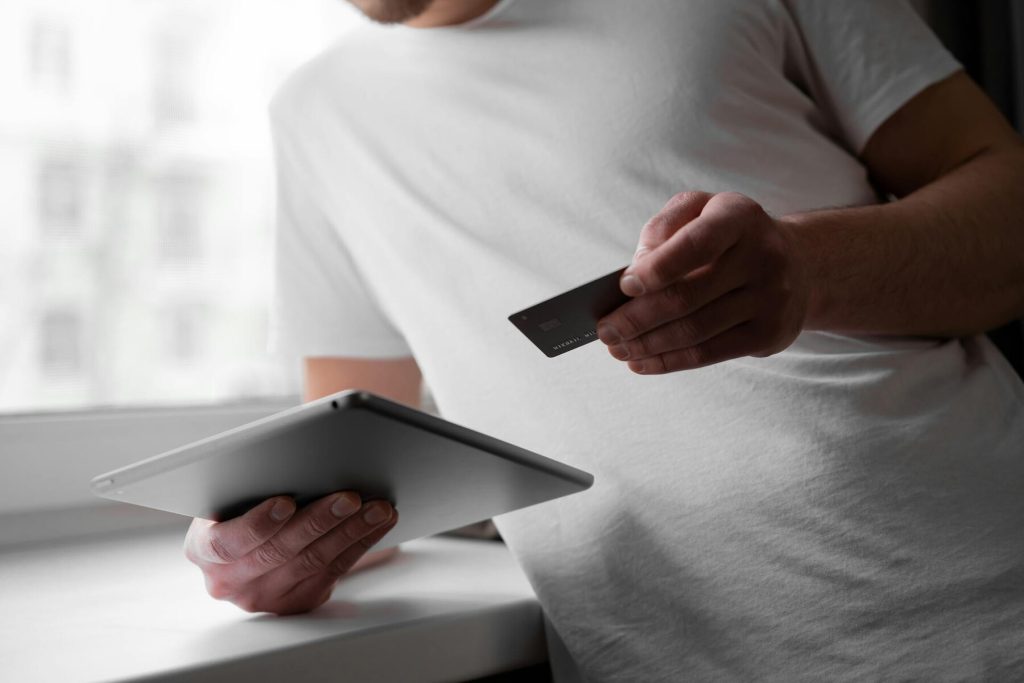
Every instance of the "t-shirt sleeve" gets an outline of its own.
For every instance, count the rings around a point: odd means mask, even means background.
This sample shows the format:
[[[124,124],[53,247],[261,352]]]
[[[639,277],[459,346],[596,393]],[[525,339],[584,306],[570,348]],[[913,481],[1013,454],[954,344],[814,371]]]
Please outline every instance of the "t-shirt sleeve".
[[[911,7],[902,0],[857,0],[838,2],[822,0],[781,0],[791,28],[787,54],[811,96],[831,119],[844,143],[854,154],[859,154],[878,127],[920,91],[957,71],[961,67]]]
[[[277,180],[277,215],[275,249],[275,286],[272,306],[270,345],[272,352],[284,358],[323,357],[391,358],[409,356],[411,352],[404,338],[383,312],[372,292],[367,287],[340,234],[317,201],[301,149],[289,135],[288,127],[272,114]]]

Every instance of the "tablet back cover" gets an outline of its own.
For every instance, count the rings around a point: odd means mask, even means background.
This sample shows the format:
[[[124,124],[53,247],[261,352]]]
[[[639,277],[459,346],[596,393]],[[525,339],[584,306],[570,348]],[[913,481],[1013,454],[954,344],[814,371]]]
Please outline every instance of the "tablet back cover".
[[[335,491],[354,490],[368,499],[388,499],[400,510],[399,524],[376,546],[380,548],[451,529],[589,488],[594,478],[588,473],[451,423],[362,392],[345,392],[94,478],[93,491],[106,498],[199,518],[223,520],[236,516],[266,498],[277,495],[292,495],[300,505]]]

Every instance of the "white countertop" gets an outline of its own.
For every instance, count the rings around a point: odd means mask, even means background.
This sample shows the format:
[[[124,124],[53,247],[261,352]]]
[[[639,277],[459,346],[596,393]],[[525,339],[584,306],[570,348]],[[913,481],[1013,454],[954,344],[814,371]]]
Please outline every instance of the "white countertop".
[[[249,614],[206,596],[199,571],[181,556],[182,530],[10,550],[0,553],[0,680],[13,682],[157,680],[196,681],[230,680],[345,681],[426,681],[463,680],[536,664],[546,659],[541,612],[531,588],[503,545],[492,542],[434,538],[407,543],[396,560],[343,579],[330,602],[309,615],[283,618]]]

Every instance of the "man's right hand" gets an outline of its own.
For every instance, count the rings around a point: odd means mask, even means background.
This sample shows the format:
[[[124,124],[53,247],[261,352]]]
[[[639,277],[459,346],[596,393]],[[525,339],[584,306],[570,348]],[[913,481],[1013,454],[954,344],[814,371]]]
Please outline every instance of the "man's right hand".
[[[342,491],[317,500],[297,511],[294,501],[286,496],[267,499],[241,516],[221,523],[194,518],[185,540],[185,556],[203,571],[208,593],[216,599],[229,601],[247,611],[292,614],[312,610],[329,599],[335,584],[357,561],[398,522],[398,513],[388,502],[379,500],[363,503],[357,493]]]

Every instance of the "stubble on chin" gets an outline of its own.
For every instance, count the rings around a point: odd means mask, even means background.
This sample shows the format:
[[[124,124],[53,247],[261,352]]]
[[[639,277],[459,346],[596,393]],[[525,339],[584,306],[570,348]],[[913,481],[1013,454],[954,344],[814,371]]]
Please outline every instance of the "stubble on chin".
[[[350,0],[348,1],[370,19],[380,24],[398,24],[411,20],[423,13],[434,0]]]

